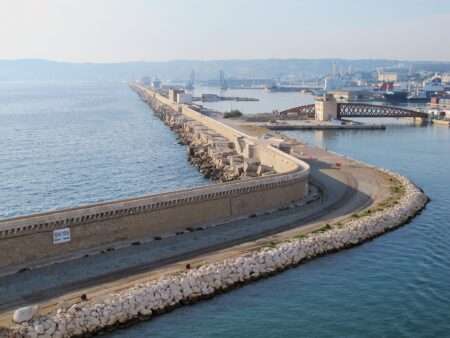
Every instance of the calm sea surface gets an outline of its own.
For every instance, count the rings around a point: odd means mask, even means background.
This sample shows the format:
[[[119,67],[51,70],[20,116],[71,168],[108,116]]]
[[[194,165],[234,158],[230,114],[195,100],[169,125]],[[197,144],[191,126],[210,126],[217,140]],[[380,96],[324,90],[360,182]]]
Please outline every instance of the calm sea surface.
[[[426,210],[411,223],[402,228],[356,248],[314,260],[304,265],[270,278],[192,306],[180,308],[171,313],[122,331],[118,331],[110,337],[206,337],[246,337],[417,337],[450,337],[450,130],[442,127],[415,127],[395,122],[384,131],[298,132],[290,132],[289,135],[319,146],[345,154],[364,161],[394,170],[408,176],[421,186],[432,199]],[[260,95],[263,99],[248,111],[269,111],[280,106],[284,107],[296,102],[303,104],[305,100],[297,94],[274,94],[271,104],[267,93],[253,91],[252,97]],[[248,91],[236,92],[246,95]]]
[[[187,161],[185,149],[176,143],[176,137],[124,83],[22,83],[0,82],[0,218],[8,217],[89,203],[130,197],[208,183]]]
[[[432,200],[425,211],[411,223],[402,228],[356,248],[314,260],[297,268],[196,305],[182,308],[153,320],[113,333],[110,337],[370,337],[450,337],[450,132],[448,128],[404,126],[397,123],[384,131],[288,132],[291,136],[407,175],[425,190]],[[175,137],[124,84],[3,84],[0,88],[0,213],[3,217],[103,200],[107,200],[208,183],[187,163],[184,149],[176,144]],[[250,96],[245,90],[232,93],[261,98],[259,103],[240,103],[233,107],[251,113],[302,104],[309,100],[293,93],[273,94],[253,90]]]

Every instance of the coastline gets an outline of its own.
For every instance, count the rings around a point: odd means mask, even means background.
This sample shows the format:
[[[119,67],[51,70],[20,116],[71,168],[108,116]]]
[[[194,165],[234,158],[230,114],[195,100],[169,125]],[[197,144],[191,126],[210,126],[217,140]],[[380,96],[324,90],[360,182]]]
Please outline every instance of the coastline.
[[[345,223],[327,224],[321,228],[304,235],[294,236],[289,240],[260,247],[248,253],[231,257],[215,263],[207,264],[178,273],[166,275],[157,280],[138,284],[123,291],[105,296],[102,300],[86,301],[66,307],[62,306],[50,314],[33,319],[0,332],[0,337],[77,337],[94,335],[103,331],[132,324],[137,321],[146,320],[182,305],[189,304],[235,288],[258,279],[264,278],[300,264],[311,259],[361,244],[405,224],[425,207],[428,201],[427,196],[407,178],[383,169],[377,169],[390,176],[395,183],[393,194],[399,194],[398,199],[390,200],[388,205],[382,206],[354,215]]]
[[[108,289],[101,295],[83,294],[73,303],[60,302],[48,312],[40,312],[31,319],[4,329],[0,328],[0,337],[84,337],[131,325],[137,321],[148,320],[157,315],[165,313],[177,307],[206,299],[259,279],[265,278],[318,257],[361,244],[405,224],[425,207],[428,201],[427,196],[407,178],[392,172],[351,159],[344,155],[328,152],[326,154],[334,154],[339,158],[348,160],[386,176],[390,189],[384,200],[370,203],[364,208],[342,220],[333,220],[329,223],[321,222],[318,226],[308,229],[294,228],[281,239],[277,235],[264,238],[250,245],[251,249],[247,251],[231,250],[218,258],[204,260],[208,263],[179,265],[179,269],[160,274],[159,279],[145,280],[122,286],[115,290]],[[211,252],[205,255],[208,259],[218,252]]]

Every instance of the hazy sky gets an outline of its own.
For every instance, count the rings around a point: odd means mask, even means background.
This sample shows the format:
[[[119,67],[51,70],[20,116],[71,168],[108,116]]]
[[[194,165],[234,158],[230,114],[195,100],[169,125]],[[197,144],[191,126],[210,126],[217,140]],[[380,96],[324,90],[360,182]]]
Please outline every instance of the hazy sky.
[[[441,60],[450,61],[450,0],[275,0],[4,0],[0,0],[0,59],[37,58],[71,61],[113,62],[120,61],[143,60],[259,58],[380,58]]]

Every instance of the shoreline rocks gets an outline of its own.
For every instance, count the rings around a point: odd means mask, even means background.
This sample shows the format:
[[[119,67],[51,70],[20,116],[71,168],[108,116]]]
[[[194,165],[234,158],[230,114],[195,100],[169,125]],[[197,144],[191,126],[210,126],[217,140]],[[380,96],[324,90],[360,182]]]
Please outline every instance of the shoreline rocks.
[[[275,173],[273,169],[245,157],[237,150],[238,146],[234,143],[198,122],[191,119],[155,99],[142,96],[141,97],[152,109],[157,117],[163,121],[170,129],[178,135],[178,144],[187,146],[188,157],[188,161],[193,165],[207,178],[215,181],[224,182],[228,182],[249,177],[256,177]]]
[[[178,144],[187,146],[188,161],[194,166],[207,178],[215,181],[224,182],[232,181],[238,179],[242,176],[242,171],[236,170],[231,165],[229,158],[231,156],[239,156],[234,148],[234,144],[230,142],[220,135],[209,130],[205,127],[197,122],[187,118],[180,113],[163,105],[156,100],[151,99],[146,101],[158,117],[174,132],[179,136]]]
[[[34,306],[28,306],[17,309],[14,313],[13,317],[13,321],[16,323],[20,323],[25,322],[30,320],[35,316],[39,309],[40,308],[36,305]]]
[[[55,312],[21,323],[1,332],[0,337],[16,338],[23,337],[75,337],[90,336],[100,332],[129,324],[136,321],[149,319],[153,316],[169,311],[173,308],[207,298],[239,286],[300,264],[310,259],[360,244],[406,223],[426,206],[428,198],[422,191],[406,178],[390,171],[379,169],[399,181],[402,189],[401,197],[382,210],[374,211],[339,225],[327,225],[317,231],[279,243],[271,247],[265,247],[240,256],[226,259],[222,261],[188,269],[183,272],[164,276],[157,280],[139,284],[131,288],[96,299],[58,308]]]

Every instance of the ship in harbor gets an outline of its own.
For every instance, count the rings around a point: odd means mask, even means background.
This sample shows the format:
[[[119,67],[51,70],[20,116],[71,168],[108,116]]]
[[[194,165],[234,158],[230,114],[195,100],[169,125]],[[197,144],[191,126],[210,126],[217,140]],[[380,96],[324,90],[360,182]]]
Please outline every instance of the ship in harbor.
[[[393,102],[406,102],[408,98],[408,91],[398,90],[394,90],[390,91],[386,91],[383,95],[383,96],[386,101]]]
[[[406,102],[409,94],[408,89],[398,85],[396,87],[393,82],[383,82],[383,83],[380,88],[380,90],[382,93],[384,99],[389,102]]]
[[[426,94],[428,93],[423,90],[416,90],[416,91],[409,95],[407,97],[408,102],[425,103],[430,101],[430,97],[432,97]]]
[[[425,103],[430,101],[431,97],[444,95],[445,91],[445,87],[443,84],[440,76],[435,75],[430,79],[425,80],[422,84],[401,82],[396,83],[392,82],[383,82],[379,90],[385,100],[389,102],[410,102]]]
[[[294,86],[283,86],[275,84],[270,84],[272,85],[265,86],[265,90],[271,92],[300,92],[300,91],[305,89],[304,87]]]

